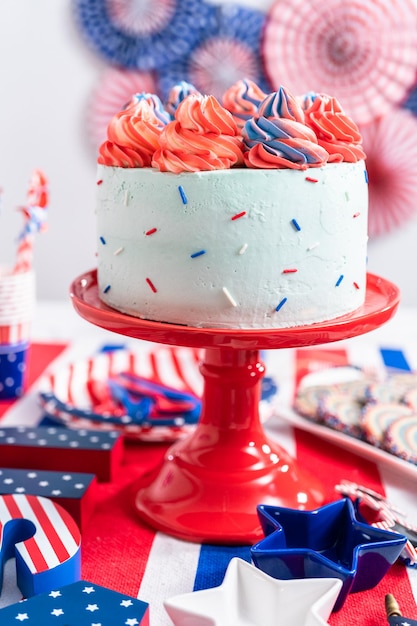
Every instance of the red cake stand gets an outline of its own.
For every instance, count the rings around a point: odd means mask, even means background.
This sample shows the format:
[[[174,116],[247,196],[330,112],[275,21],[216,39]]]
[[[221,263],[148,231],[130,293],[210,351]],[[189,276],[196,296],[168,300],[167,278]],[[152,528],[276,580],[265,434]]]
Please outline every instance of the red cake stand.
[[[312,510],[324,502],[323,488],[314,477],[314,468],[303,468],[283,449],[265,435],[258,413],[262,378],[265,370],[258,350],[298,347],[332,342],[369,332],[386,322],[393,316],[399,303],[399,291],[395,285],[373,274],[368,274],[365,304],[353,313],[328,322],[295,328],[239,330],[197,328],[144,320],[120,313],[108,307],[99,300],[96,269],[79,276],[71,285],[72,302],[77,312],[89,322],[113,332],[140,339],[166,344],[205,348],[205,356],[201,365],[205,386],[200,420],[193,432],[170,446],[161,464],[145,475],[135,487],[135,507],[140,518],[159,530],[182,539],[199,542],[222,544],[251,544],[263,537],[256,511],[257,504],[269,504]]]

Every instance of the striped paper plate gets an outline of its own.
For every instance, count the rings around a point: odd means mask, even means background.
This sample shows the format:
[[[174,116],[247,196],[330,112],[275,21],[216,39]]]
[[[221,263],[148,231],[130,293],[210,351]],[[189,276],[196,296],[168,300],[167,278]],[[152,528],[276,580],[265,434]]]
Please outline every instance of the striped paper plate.
[[[195,420],[180,419],[173,425],[158,425],[155,419],[151,426],[132,423],[130,418],[110,397],[107,382],[111,377],[122,372],[136,375],[165,386],[201,398],[203,390],[203,379],[198,367],[202,356],[202,350],[182,347],[159,346],[150,352],[133,352],[123,349],[100,353],[90,358],[62,366],[44,376],[39,386],[39,400],[47,422],[53,422],[75,429],[83,428],[105,430],[119,430],[129,439],[152,442],[173,441],[195,429]],[[277,389],[275,383],[269,378],[264,378],[262,392],[263,399],[260,404],[261,419],[266,420],[272,413],[272,401]]]

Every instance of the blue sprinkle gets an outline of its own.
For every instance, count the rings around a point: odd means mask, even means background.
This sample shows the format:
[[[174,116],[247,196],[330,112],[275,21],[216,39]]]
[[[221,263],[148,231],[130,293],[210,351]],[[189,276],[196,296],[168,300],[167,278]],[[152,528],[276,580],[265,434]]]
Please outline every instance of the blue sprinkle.
[[[338,287],[342,281],[344,277],[343,273],[342,275],[340,275],[337,281],[335,286]]]
[[[365,181],[368,185],[368,174],[366,169],[364,171]]]
[[[100,236],[100,241],[104,246],[106,243],[106,242],[104,238],[105,237]]]
[[[207,252],[204,250],[205,249],[201,250],[190,255],[191,258],[195,258],[205,254]]]
[[[287,299],[288,298],[284,297],[277,306],[275,310],[277,312],[282,308],[287,301]]]
[[[181,196],[182,201],[184,205],[187,204],[188,201],[183,188],[180,184],[178,187],[179,192]]]
[[[110,290],[111,286],[112,285],[108,285],[104,288],[103,293],[105,294]]]
[[[294,227],[298,232],[299,230],[300,232],[301,228],[296,219],[295,218],[291,220],[291,222]]]

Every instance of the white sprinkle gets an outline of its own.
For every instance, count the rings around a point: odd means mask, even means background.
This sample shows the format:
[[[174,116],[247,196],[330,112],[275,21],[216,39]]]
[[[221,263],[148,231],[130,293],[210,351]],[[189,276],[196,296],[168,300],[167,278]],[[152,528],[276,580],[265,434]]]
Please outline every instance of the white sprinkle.
[[[223,287],[222,290],[224,294],[232,306],[235,307],[237,306],[237,303],[232,296],[226,287]]]
[[[129,203],[129,195],[128,190],[125,191],[124,200],[124,204],[126,207]]]
[[[244,243],[239,251],[239,255],[243,255],[246,251],[248,247],[248,245],[246,242],[245,245]]]
[[[348,202],[350,199],[349,193],[347,190],[345,193],[345,197]]]
[[[320,245],[319,242],[315,242],[314,244],[310,245],[307,249],[307,251],[310,251],[316,248]]]
[[[116,256],[120,254],[124,249],[124,247],[119,247],[118,249],[113,252],[114,256]]]

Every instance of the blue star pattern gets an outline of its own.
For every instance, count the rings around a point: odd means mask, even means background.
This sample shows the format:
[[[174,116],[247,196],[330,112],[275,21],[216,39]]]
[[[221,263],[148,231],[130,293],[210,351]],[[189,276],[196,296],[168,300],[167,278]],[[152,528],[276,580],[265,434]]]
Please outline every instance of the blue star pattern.
[[[0,610],[0,622],[2,626],[15,626],[22,623],[28,626],[40,625],[45,626],[64,624],[68,626],[149,626],[149,605],[144,602],[109,589],[86,581],[79,581],[47,593],[43,593]]]
[[[258,506],[258,514],[265,538],[251,548],[251,556],[256,566],[274,578],[287,579],[331,577],[342,579],[343,585],[334,609],[340,609],[349,593],[371,589],[380,581],[400,554],[407,539],[398,533],[377,529],[365,523],[357,521],[352,502],[348,499],[341,499],[312,511],[303,511],[282,507],[263,505]]]
[[[25,427],[7,427],[0,429],[0,454],[1,462],[4,467],[21,468],[23,464],[25,468],[59,471],[95,473],[99,481],[110,481],[114,471],[121,459],[123,450],[123,441],[120,433],[113,431],[99,431],[83,429],[75,430],[58,427]]]
[[[73,449],[106,450],[110,449],[119,436],[115,431],[102,432],[82,430],[73,431],[69,431],[59,428],[44,428],[40,427],[36,428],[26,427],[8,427],[0,430],[0,444],[19,445],[30,447],[47,448],[51,447],[65,449],[69,447]]]
[[[66,472],[59,472],[40,470],[0,468],[0,494],[29,494],[49,498],[64,508],[72,517],[82,532],[88,522],[95,507],[95,496],[97,484],[95,475],[90,473]]]
[[[84,495],[94,479],[94,475],[86,473],[67,473],[50,471],[18,469],[0,468],[0,494],[23,493],[42,496],[52,498],[56,501],[65,498],[72,498],[79,499]]]

